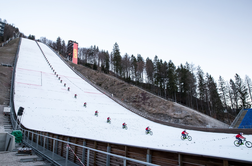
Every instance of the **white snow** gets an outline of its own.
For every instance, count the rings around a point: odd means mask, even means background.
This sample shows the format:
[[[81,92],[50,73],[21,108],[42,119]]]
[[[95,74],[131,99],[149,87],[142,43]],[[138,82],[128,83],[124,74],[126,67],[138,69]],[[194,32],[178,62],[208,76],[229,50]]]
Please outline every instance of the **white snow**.
[[[235,134],[216,133],[191,130],[187,130],[194,140],[190,141],[180,139],[181,133],[181,129],[175,128],[152,122],[133,113],[116,103],[105,95],[94,88],[78,76],[70,69],[65,64],[51,49],[42,43],[39,43],[42,49],[50,63],[59,75],[63,81],[62,84],[54,74],[37,45],[34,41],[22,38],[16,71],[15,84],[15,96],[14,94],[15,110],[17,111],[19,107],[24,107],[24,113],[22,117],[22,122],[27,128],[80,137],[123,144],[160,149],[187,152],[198,154],[252,161],[252,148],[248,148],[244,146],[235,147],[233,143],[235,139]],[[153,136],[145,135],[145,128],[149,125],[153,132]],[[126,122],[128,126],[128,130],[122,130],[122,122]],[[111,124],[105,123],[108,116],[113,120]],[[252,135],[244,135],[248,140],[252,141]],[[99,117],[94,116],[95,110],[99,110]],[[87,101],[87,109],[82,105]],[[77,99],[74,98],[74,94],[77,94]],[[67,87],[70,87],[70,91],[67,91]],[[66,82],[66,87],[63,86]]]

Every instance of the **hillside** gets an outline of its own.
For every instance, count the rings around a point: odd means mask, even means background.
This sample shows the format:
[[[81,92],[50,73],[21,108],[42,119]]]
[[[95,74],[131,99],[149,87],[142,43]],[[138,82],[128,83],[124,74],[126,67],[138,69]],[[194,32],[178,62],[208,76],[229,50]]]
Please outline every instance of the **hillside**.
[[[18,47],[19,39],[20,38],[18,38],[9,42],[6,46],[2,47],[0,47],[0,63],[1,61],[0,68],[0,105],[7,105],[9,104],[10,94],[11,81],[12,73],[12,69],[14,68],[10,67],[9,67],[5,65],[9,65],[13,66],[15,55]]]
[[[169,101],[161,98],[143,90],[135,86],[129,84],[116,78],[111,76],[88,68],[82,65],[77,65],[67,61],[68,63],[83,75],[96,85],[100,87],[110,93],[113,94],[113,98],[117,98],[121,102],[125,103],[130,107],[137,109],[134,112],[141,115],[151,120],[165,124],[176,124],[184,126],[211,127],[216,128],[225,128],[229,126],[221,122],[208,116],[174,102]]]

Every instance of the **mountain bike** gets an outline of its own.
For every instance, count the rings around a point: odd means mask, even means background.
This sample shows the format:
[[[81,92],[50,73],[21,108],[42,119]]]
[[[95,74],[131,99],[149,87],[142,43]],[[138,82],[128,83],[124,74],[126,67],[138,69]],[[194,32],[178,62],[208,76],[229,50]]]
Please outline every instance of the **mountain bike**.
[[[123,126],[122,124],[122,129],[126,129],[127,130],[128,129],[127,125]]]
[[[146,136],[148,134],[153,135],[153,133],[150,129],[149,131],[145,131]]]
[[[190,141],[192,140],[192,137],[187,134],[186,135],[185,139],[183,135],[181,136],[181,140],[189,139],[187,140]]]
[[[251,148],[252,147],[252,143],[250,141],[246,141],[246,139],[244,139],[243,143],[239,143],[239,141],[237,140],[234,141],[234,145],[237,147],[242,146],[240,145],[245,145],[246,147]]]

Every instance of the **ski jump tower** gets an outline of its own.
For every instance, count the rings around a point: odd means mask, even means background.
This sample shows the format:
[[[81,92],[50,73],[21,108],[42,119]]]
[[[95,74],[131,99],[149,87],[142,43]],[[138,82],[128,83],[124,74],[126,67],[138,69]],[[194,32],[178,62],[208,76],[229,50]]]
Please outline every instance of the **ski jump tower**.
[[[77,64],[78,62],[78,43],[74,41],[70,40],[68,41],[67,52],[67,59],[71,60],[73,63]]]

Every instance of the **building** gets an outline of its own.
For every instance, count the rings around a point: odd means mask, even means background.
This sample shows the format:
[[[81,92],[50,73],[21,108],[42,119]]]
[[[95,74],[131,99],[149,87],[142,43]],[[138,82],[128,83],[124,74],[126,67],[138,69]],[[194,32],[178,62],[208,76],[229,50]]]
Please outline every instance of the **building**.
[[[78,62],[78,43],[74,41],[70,40],[68,41],[67,50],[67,59],[68,59],[74,63],[77,64]]]

